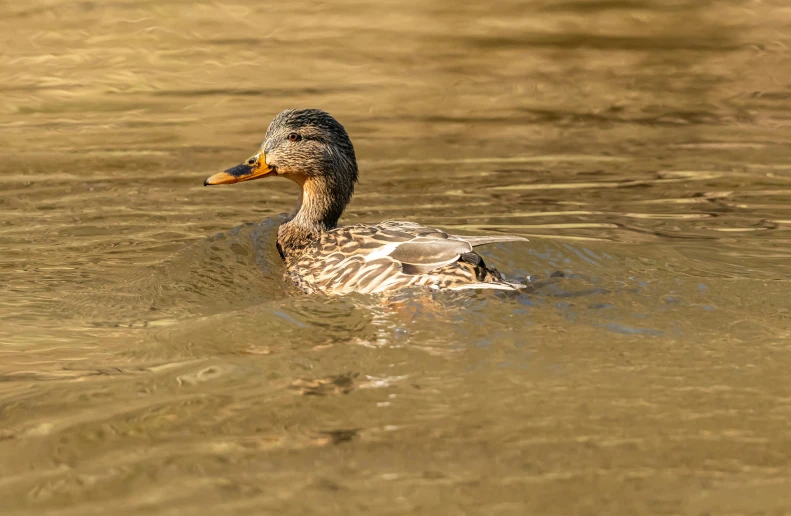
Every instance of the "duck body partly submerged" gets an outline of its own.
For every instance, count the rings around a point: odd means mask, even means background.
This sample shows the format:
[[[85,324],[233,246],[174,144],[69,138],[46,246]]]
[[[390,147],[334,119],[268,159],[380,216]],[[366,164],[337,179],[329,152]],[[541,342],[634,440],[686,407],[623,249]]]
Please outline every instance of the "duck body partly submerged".
[[[283,176],[297,183],[302,190],[294,212],[278,229],[277,248],[294,283],[305,292],[338,295],[353,293],[380,293],[408,287],[427,287],[435,289],[480,289],[517,290],[525,285],[508,281],[495,269],[487,266],[474,248],[481,245],[510,241],[527,241],[523,237],[504,235],[480,236],[460,236],[412,222],[390,221],[374,224],[337,225],[338,219],[351,198],[357,178],[357,167],[353,147],[343,127],[328,114],[319,110],[286,110],[276,116],[270,125],[260,151],[240,165],[205,179],[204,185],[225,184],[272,176]]]
[[[293,281],[306,293],[322,292],[328,294],[377,293],[414,286],[453,290],[490,288],[504,290],[515,290],[523,285],[506,281],[496,269],[488,267],[473,248],[480,245],[503,241],[524,240],[513,236],[459,236],[411,222],[389,221],[378,224],[358,224],[333,229],[322,233],[317,240],[305,247],[299,255],[286,260],[286,267]]]

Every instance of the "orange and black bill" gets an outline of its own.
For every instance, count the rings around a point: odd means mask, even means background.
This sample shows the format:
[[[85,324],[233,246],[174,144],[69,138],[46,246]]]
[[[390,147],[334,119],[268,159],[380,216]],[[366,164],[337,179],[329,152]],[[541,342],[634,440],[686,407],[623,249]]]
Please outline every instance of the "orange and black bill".
[[[266,164],[266,155],[262,152],[250,158],[241,164],[211,176],[204,181],[204,186],[225,184],[229,184],[256,179],[272,175],[276,175],[275,169]]]

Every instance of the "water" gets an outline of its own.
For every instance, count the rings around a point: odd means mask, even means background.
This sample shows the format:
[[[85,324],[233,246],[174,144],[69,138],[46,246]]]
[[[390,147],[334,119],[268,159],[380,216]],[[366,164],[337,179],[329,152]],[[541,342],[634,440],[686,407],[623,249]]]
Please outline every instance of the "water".
[[[791,512],[789,337],[791,259],[790,12],[782,1],[509,2],[461,7],[456,2],[300,3],[67,2],[51,0],[0,5],[0,109],[0,488],[5,514],[312,514],[781,514]],[[296,187],[278,179],[205,190],[202,179],[251,155],[274,114],[287,107],[321,107],[344,123],[358,151],[362,181],[344,222],[408,219],[468,234],[509,231],[532,240],[486,247],[484,258],[511,276],[532,277],[525,294],[406,292],[394,298],[301,296],[286,281],[273,243],[280,214],[294,206]]]

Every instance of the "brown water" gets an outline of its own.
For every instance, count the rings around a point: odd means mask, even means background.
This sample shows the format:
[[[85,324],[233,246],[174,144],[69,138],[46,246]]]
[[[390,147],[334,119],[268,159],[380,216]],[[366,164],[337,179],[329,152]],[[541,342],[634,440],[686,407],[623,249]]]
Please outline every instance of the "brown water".
[[[791,275],[791,12],[784,1],[506,1],[463,6],[458,2],[230,2],[38,0],[0,3],[0,447],[0,493],[4,514],[630,514],[791,514],[791,300],[787,292]],[[363,179],[345,222],[408,219],[472,234],[499,231],[526,235],[532,242],[486,247],[485,258],[510,275],[533,277],[527,293],[405,294],[397,304],[366,296],[331,298],[299,296],[285,282],[273,242],[279,214],[292,208],[297,189],[286,181],[264,181],[204,190],[202,179],[251,155],[273,115],[287,107],[323,107],[344,123],[356,146]]]

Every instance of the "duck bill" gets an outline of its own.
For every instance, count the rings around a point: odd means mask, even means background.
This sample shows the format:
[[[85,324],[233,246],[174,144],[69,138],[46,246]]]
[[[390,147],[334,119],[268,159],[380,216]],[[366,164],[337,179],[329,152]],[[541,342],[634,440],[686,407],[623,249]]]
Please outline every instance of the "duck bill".
[[[263,153],[254,165],[250,165],[243,163],[222,172],[217,173],[211,176],[204,181],[204,186],[207,186],[236,183],[266,177],[272,175],[276,175],[275,169],[266,164],[265,155]]]

